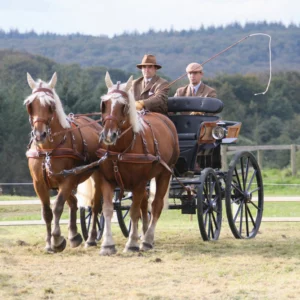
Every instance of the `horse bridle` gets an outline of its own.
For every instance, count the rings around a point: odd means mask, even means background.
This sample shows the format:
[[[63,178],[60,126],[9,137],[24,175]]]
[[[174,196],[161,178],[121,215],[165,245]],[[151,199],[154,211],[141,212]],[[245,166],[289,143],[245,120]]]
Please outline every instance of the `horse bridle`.
[[[121,82],[119,81],[118,80],[116,89],[115,89],[111,91],[106,95],[109,95],[114,93],[118,93],[121,94],[127,101],[129,98],[128,93],[125,92],[119,89]],[[126,121],[118,121],[116,117],[111,115],[107,115],[102,121],[103,126],[105,125],[106,121],[111,120],[116,122],[119,129],[125,122]],[[128,111],[128,105],[129,104],[125,105],[123,113],[125,115],[127,115]],[[102,112],[102,109],[101,110]]]
[[[37,118],[33,118],[31,114],[31,109],[30,105],[32,104],[27,104],[26,106],[29,116],[29,121],[32,129],[34,128],[34,124],[39,122],[45,124],[48,137],[51,142],[53,141],[51,137],[51,130],[50,125],[54,117],[53,113],[56,111],[56,107],[55,103],[51,103],[51,108],[52,114],[51,118],[47,119],[42,118],[38,117]],[[37,90],[32,93],[33,94],[40,92],[43,92],[50,96],[54,99],[54,95],[51,89],[39,87]],[[32,130],[31,134],[34,135]]]

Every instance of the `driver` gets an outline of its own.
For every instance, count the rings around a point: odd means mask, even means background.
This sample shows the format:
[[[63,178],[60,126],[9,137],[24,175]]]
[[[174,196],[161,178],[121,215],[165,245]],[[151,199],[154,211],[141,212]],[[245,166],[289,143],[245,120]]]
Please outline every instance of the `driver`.
[[[133,81],[133,92],[136,102],[135,101],[137,110],[140,110],[144,108],[150,111],[166,114],[168,109],[167,104],[169,88],[166,80],[156,75],[157,70],[161,68],[161,65],[157,64],[155,56],[150,54],[146,54],[143,58],[141,63],[137,65],[137,68],[141,69],[143,76]]]

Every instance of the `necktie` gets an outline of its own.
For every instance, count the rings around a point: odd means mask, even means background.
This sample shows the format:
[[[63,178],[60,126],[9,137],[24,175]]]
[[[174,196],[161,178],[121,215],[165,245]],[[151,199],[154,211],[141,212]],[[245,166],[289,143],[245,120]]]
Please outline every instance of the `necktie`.
[[[195,96],[196,94],[196,90],[193,86],[192,91],[192,95]]]

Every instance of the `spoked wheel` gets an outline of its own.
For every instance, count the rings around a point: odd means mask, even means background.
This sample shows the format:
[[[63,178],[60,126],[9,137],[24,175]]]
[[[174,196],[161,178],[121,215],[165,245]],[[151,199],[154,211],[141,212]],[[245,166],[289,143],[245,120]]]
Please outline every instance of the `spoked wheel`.
[[[254,156],[250,152],[244,151],[236,154],[229,165],[229,169],[227,174],[225,192],[225,199],[227,216],[230,228],[235,238],[251,238],[255,237],[259,229],[261,223],[263,211],[263,183],[260,169]]]
[[[90,229],[92,218],[92,209],[89,205],[88,207],[80,207],[80,221],[82,233],[85,241],[88,239],[88,234]],[[97,231],[97,235],[96,240],[97,241],[101,240],[103,234],[104,228],[104,217],[102,213],[98,213],[97,218],[96,227]]]
[[[114,207],[118,221],[121,230],[124,236],[124,237],[128,237],[131,227],[131,221],[130,217],[129,212],[132,202],[132,194],[130,193],[125,194],[127,195],[123,195],[123,197],[121,201],[119,199],[120,190],[116,190],[115,194],[114,203]]]
[[[198,222],[201,235],[204,241],[213,240],[217,240],[220,234],[222,219],[222,200],[221,191],[218,179],[216,174],[212,168],[206,168],[201,172],[200,179],[200,185],[197,192],[197,206]]]

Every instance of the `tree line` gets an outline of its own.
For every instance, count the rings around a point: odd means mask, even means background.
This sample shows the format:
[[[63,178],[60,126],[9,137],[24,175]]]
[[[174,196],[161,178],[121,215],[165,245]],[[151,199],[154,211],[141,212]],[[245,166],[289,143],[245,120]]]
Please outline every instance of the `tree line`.
[[[62,102],[66,113],[79,113],[98,112],[100,108],[100,96],[106,93],[107,89],[104,82],[104,77],[107,69],[103,67],[97,67],[83,68],[77,64],[66,65],[57,63],[47,58],[30,54],[8,51],[0,51],[0,182],[31,182],[25,154],[31,130],[26,109],[23,104],[23,100],[31,93],[26,77],[26,72],[30,73],[34,79],[40,78],[47,82],[56,71],[58,79],[56,90]],[[300,144],[300,103],[299,99],[300,91],[300,73],[295,71],[273,73],[273,78],[268,94],[255,96],[253,94],[264,90],[268,81],[268,77],[265,73],[253,75],[226,75],[222,74],[203,80],[217,90],[218,98],[224,102],[224,108],[221,114],[222,119],[242,122],[241,134],[238,144],[243,145],[274,144]],[[265,156],[267,167],[285,167],[289,161],[289,154],[279,154],[274,153]],[[127,81],[131,74],[119,69],[109,69],[113,81]],[[185,78],[171,87],[169,96],[173,96],[177,87],[187,83],[187,79]],[[135,78],[140,75],[136,73]]]
[[[60,35],[53,33],[38,34],[33,31],[25,33],[19,33],[17,29],[6,32],[0,29],[0,49],[8,49],[41,55],[63,64],[71,64],[76,63],[84,67],[103,66],[107,68],[115,68],[132,73],[136,73],[136,64],[140,63],[144,54],[151,53],[156,55],[159,63],[162,64],[164,74],[173,80],[183,74],[187,64],[194,61],[202,63],[217,53],[250,34],[260,32],[272,35],[272,59],[274,71],[282,71],[299,70],[300,62],[300,45],[299,41],[300,27],[294,24],[286,26],[280,23],[270,23],[264,22],[248,23],[243,26],[237,23],[223,26],[203,28],[200,24],[201,20],[199,20],[199,28],[195,29],[178,31],[172,30],[157,31],[151,30],[145,33],[134,32],[117,35],[111,38],[107,36],[94,36],[78,34]],[[205,74],[210,77],[220,74],[242,74],[261,73],[268,70],[268,38],[260,36],[256,36],[247,39],[208,63],[205,67]]]

